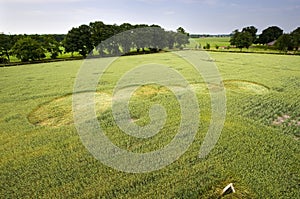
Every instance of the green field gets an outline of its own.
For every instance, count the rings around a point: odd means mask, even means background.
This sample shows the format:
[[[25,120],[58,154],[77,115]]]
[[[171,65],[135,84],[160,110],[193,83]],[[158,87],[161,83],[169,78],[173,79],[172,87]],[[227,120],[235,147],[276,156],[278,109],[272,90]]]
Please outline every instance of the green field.
[[[242,51],[238,48],[232,47],[230,44],[230,37],[200,37],[202,38],[198,38],[190,39],[190,43],[185,47],[192,48],[199,47],[203,49],[205,48],[208,43],[210,46],[210,51],[234,52],[240,52]],[[253,53],[274,54],[285,54],[285,52],[281,52],[278,50],[273,46],[269,46],[257,44],[252,44],[249,49],[244,48],[243,47],[242,52],[249,53]],[[67,59],[72,57],[71,53],[65,53],[64,51],[64,47],[59,47],[62,51],[62,53],[57,56],[57,59]],[[10,63],[19,62],[21,61],[18,58],[14,56],[10,56]],[[48,51],[45,55],[46,56],[43,60],[49,60],[51,59],[51,55]],[[78,52],[74,52],[73,57],[79,58],[83,58],[82,57]],[[299,55],[299,52],[295,51],[295,52],[290,51],[289,53],[291,54],[295,54]],[[94,48],[94,55],[98,55],[99,54]],[[136,49],[132,49],[132,53],[136,51]],[[164,49],[168,51],[170,49]]]
[[[206,46],[208,44],[210,44],[210,50],[214,51],[231,52],[240,52],[242,51],[238,48],[232,47],[230,44],[230,37],[201,37],[203,38],[198,38],[190,40],[192,41],[190,45],[187,46],[193,48],[197,45],[195,44],[201,45],[202,48]],[[243,47],[242,52],[247,53],[253,53],[272,54],[284,54],[287,52],[282,52],[276,49],[275,46],[269,46],[258,44],[252,44],[248,49],[244,48]],[[291,51],[287,53],[294,54],[300,55],[298,51]]]
[[[218,67],[226,87],[227,103],[227,115],[224,128],[216,146],[205,159],[198,159],[200,146],[208,129],[211,115],[210,100],[207,86],[192,66],[172,53],[167,53],[122,57],[112,64],[104,74],[97,88],[96,99],[103,102],[96,104],[96,114],[108,137],[119,147],[137,153],[153,151],[161,148],[171,141],[176,133],[180,120],[180,111],[176,99],[168,89],[157,85],[144,86],[136,91],[130,101],[130,111],[134,123],[143,126],[149,122],[148,110],[151,105],[159,103],[165,107],[168,115],[166,125],[160,133],[149,139],[137,139],[124,134],[116,125],[113,119],[109,101],[115,84],[125,72],[140,64],[159,63],[176,69],[187,79],[197,92],[201,114],[199,127],[195,140],[186,153],[172,164],[160,170],[149,173],[139,174],[125,173],[106,166],[92,156],[82,143],[73,123],[72,112],[72,93],[76,75],[83,61],[71,61],[2,68],[0,68],[0,131],[1,153],[0,164],[1,198],[158,198],[217,198],[224,187],[232,181],[237,192],[223,198],[298,198],[300,194],[299,180],[300,176],[300,146],[299,142],[300,132],[300,56],[227,53],[210,53],[212,59]],[[219,40],[218,45],[225,45],[227,41]]]
[[[230,46],[230,37],[202,37],[204,38],[194,39],[194,40],[200,44],[203,48],[207,43],[211,45],[211,48],[215,48],[216,44],[217,45],[220,47],[225,47]]]

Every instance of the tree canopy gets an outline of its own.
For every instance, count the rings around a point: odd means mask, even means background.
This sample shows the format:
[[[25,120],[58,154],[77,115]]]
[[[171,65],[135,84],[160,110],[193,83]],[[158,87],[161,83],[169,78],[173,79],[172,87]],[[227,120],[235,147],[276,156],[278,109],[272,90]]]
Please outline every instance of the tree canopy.
[[[299,47],[300,49],[300,27],[298,27],[298,28],[294,30],[291,34],[291,36],[293,47],[294,48],[298,50]]]
[[[242,48],[246,48],[248,49],[252,44],[254,39],[252,34],[250,32],[246,31],[239,32],[239,30],[235,30],[232,34],[230,41],[230,44],[236,46],[236,47],[241,49],[242,51]]]
[[[133,48],[137,49],[137,52],[144,51],[146,48],[153,52],[157,52],[161,49],[174,47],[181,48],[189,43],[188,35],[182,27],[178,27],[177,32],[170,31],[166,31],[158,25],[151,25],[151,26],[143,24],[136,25],[132,25],[128,23],[124,23],[119,26],[115,24],[113,25],[107,25],[100,21],[89,23],[89,26],[83,25],[77,28],[72,28],[68,33],[64,41],[64,45],[66,52],[78,52],[82,55],[85,56],[95,48],[99,53],[101,57],[106,55],[113,56],[127,53]],[[121,34],[108,42],[103,42],[105,41],[113,36],[113,35]]]
[[[266,44],[273,41],[277,40],[283,33],[283,30],[280,28],[276,26],[272,26],[270,27],[266,28],[268,29],[263,30],[261,35],[259,35],[258,43],[262,44]]]
[[[5,56],[6,56],[8,63],[10,60],[9,52],[13,46],[12,37],[13,36],[2,34],[0,34],[0,57]]]
[[[244,33],[247,32],[251,34],[252,38],[252,40],[253,44],[256,40],[257,34],[256,36],[258,29],[257,28],[253,26],[248,26],[250,27],[246,27],[242,29],[243,34]]]
[[[288,52],[286,51],[293,50],[298,50],[300,47],[300,27],[299,27],[293,31],[289,34],[284,34],[280,36],[277,40],[275,44],[275,46],[278,50]]]
[[[43,45],[44,49],[45,49],[51,54],[51,58],[53,59],[57,58],[58,55],[62,53],[62,50],[60,48],[60,43],[53,37],[55,36],[47,35],[43,37]]]
[[[80,52],[78,53],[85,57],[89,52],[93,50],[93,45],[92,38],[91,27],[87,25],[82,25],[77,28],[72,28],[68,33],[64,41],[64,45],[66,53],[67,52],[71,52],[72,54],[75,52]]]
[[[289,50],[293,50],[293,45],[292,36],[289,34],[284,34],[280,36],[277,40],[275,44],[275,45],[278,50],[287,52]]]
[[[26,61],[33,60],[31,61],[42,59],[40,58],[45,58],[45,54],[46,52],[42,45],[42,43],[35,40],[30,37],[26,37],[19,39],[15,44],[12,49],[13,54],[17,56],[16,57],[22,61]]]

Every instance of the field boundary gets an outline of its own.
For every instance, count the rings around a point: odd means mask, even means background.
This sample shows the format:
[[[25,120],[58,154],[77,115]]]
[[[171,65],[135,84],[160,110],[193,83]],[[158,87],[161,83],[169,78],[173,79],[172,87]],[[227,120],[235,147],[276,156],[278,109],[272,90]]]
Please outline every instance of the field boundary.
[[[282,55],[298,56],[300,56],[300,52],[294,53],[277,52],[273,52],[261,51],[242,51],[226,50],[218,50],[210,49],[206,49],[204,50],[210,52],[229,53],[242,53],[263,54],[267,54]]]
[[[24,62],[20,62],[22,61],[8,63],[2,64],[0,64],[0,67],[6,67],[17,66],[33,64],[48,63],[56,62],[67,61],[82,60],[87,58],[84,57],[71,57],[67,58],[48,59],[32,61]],[[300,56],[300,52],[294,53],[277,52],[257,51],[241,51],[227,50],[207,49],[192,49],[195,50],[200,50],[209,52],[226,53],[235,53],[254,54],[266,54],[281,55]],[[140,54],[134,53],[130,53],[122,55],[120,56],[135,56],[147,54],[152,54],[154,53],[147,52],[145,53],[138,53]],[[160,51],[155,53],[166,53],[171,51],[166,50],[162,50]],[[89,57],[91,58],[101,58],[97,55],[93,56]],[[183,50],[191,50],[190,48],[186,48]],[[104,57],[108,57],[110,56],[106,56]]]
[[[17,66],[24,65],[35,64],[48,63],[57,62],[68,61],[81,60],[85,58],[82,57],[69,57],[71,58],[66,58],[50,59],[38,60],[34,61],[22,62],[21,61],[17,62],[12,62],[4,64],[0,64],[0,67],[6,67]]]

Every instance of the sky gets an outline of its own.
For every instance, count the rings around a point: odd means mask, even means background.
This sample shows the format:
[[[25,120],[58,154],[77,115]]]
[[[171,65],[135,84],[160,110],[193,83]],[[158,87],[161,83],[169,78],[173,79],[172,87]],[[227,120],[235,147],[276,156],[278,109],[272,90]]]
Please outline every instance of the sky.
[[[167,30],[175,30],[181,26],[188,32],[194,34],[228,34],[237,29],[252,25],[258,28],[258,33],[270,26],[274,25],[278,26],[288,33],[300,26],[300,0],[0,0],[0,32],[7,34],[66,34],[73,27],[77,27],[83,24],[88,24],[95,21],[102,21],[106,24],[120,24],[124,23],[139,24],[156,24],[161,26]]]

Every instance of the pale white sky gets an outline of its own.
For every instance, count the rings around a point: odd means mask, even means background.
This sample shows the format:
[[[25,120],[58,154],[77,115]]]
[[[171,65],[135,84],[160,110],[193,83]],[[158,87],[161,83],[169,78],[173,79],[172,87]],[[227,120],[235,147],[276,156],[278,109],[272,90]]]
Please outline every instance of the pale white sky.
[[[261,31],[271,25],[276,25],[282,28],[285,32],[289,32],[300,26],[300,0],[171,0],[76,0],[0,0],[0,32],[15,34],[20,34],[67,33],[72,27],[76,27],[82,24],[89,24],[89,22],[102,21],[107,24],[120,24],[126,22],[133,24],[157,24],[168,30],[175,30],[180,26],[184,27],[189,33],[210,33],[208,34],[230,33],[235,29],[240,29],[246,26],[254,25]]]

